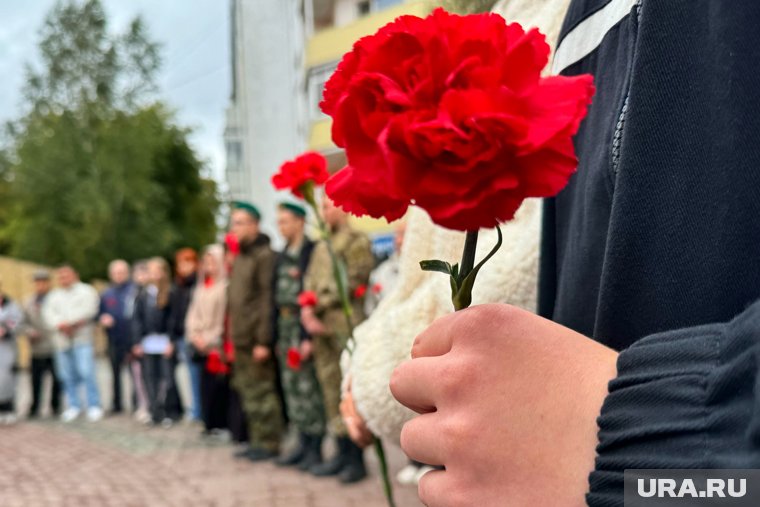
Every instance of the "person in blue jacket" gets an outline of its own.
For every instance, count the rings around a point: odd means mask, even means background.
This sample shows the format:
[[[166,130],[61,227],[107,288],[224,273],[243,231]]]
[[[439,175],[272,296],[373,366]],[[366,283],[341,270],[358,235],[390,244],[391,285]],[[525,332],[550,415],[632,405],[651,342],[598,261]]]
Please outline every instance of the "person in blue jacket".
[[[123,407],[122,371],[127,365],[127,361],[132,344],[132,325],[131,321],[137,290],[136,286],[130,281],[130,266],[126,261],[118,259],[111,262],[108,269],[111,285],[101,294],[99,321],[108,334],[108,352],[111,366],[113,391],[111,414],[122,414]]]

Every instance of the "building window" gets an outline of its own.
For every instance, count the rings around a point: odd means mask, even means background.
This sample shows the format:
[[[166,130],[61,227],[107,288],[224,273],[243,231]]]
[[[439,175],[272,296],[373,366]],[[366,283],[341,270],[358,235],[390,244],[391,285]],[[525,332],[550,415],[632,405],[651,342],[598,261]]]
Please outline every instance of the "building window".
[[[322,100],[325,85],[328,80],[335,70],[335,65],[328,66],[312,70],[310,74],[308,83],[309,89],[309,112],[311,121],[317,121],[326,117],[320,108],[319,105]]]
[[[236,172],[242,170],[243,162],[242,143],[239,141],[227,141],[226,143],[227,161],[226,159],[227,172]]]
[[[393,6],[399,4],[403,3],[404,0],[375,0],[375,6],[376,10],[380,10],[388,8]]]
[[[371,0],[360,0],[357,4],[357,13],[360,18],[367,15],[371,13],[372,8],[372,4]]]

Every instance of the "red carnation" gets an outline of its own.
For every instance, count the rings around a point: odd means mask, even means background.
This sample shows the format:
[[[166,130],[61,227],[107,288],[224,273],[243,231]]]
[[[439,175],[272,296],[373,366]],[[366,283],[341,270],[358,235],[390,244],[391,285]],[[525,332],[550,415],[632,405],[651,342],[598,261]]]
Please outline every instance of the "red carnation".
[[[372,292],[375,294],[379,294],[382,292],[383,288],[381,284],[377,283],[375,283],[372,287]]]
[[[311,307],[316,306],[318,300],[316,294],[312,291],[304,291],[299,294],[297,301],[300,307]]]
[[[301,367],[301,363],[302,359],[299,349],[292,347],[287,350],[287,359],[286,363],[289,368],[295,371],[299,371]]]
[[[399,219],[411,203],[426,209],[435,223],[452,229],[476,231],[511,219],[525,198],[555,196],[566,184],[578,165],[572,141],[594,92],[592,75],[540,78],[541,70],[546,66],[550,51],[543,35],[534,29],[526,32],[518,23],[508,24],[497,14],[457,16],[438,9],[426,18],[403,16],[355,44],[326,85],[321,109],[333,118],[333,141],[346,150],[348,165],[327,182],[326,191],[336,203],[352,214]]]
[[[280,172],[272,176],[272,183],[277,190],[290,190],[296,197],[303,198],[303,187],[310,182],[318,186],[324,184],[329,177],[327,166],[327,162],[324,156],[316,152],[306,152],[295,159],[284,163],[280,168]]]
[[[357,287],[354,292],[354,296],[356,299],[360,299],[364,297],[366,294],[367,290],[367,286],[363,284]]]
[[[232,233],[225,234],[224,242],[227,247],[229,252],[234,256],[237,256],[240,252],[240,246],[238,238]]]

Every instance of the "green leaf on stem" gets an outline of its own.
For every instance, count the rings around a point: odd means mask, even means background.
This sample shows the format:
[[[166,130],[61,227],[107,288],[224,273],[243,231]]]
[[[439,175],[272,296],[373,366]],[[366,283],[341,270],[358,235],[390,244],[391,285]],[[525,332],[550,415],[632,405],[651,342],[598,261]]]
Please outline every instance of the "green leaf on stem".
[[[446,274],[451,274],[452,270],[452,266],[447,262],[439,260],[426,260],[420,262],[420,266],[423,271],[427,271],[440,272]]]

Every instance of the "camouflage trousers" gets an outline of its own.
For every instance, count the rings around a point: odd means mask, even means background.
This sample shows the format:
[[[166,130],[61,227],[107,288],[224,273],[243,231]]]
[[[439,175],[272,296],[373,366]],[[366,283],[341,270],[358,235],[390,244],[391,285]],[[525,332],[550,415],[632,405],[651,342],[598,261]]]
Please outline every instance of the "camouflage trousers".
[[[288,349],[300,347],[300,323],[296,313],[291,316],[281,315],[278,320],[278,340],[276,346],[280,369],[280,375],[288,418],[300,432],[312,435],[322,435],[326,432],[325,412],[320,385],[317,379],[314,360],[302,361],[297,370],[288,366]]]
[[[316,375],[322,390],[328,427],[329,431],[335,436],[340,437],[348,436],[348,432],[340,413],[341,391],[342,372],[340,366],[340,359],[344,348],[343,341],[337,335],[326,335],[314,337],[314,360],[316,368]]]
[[[242,407],[247,419],[249,434],[249,441],[252,446],[266,449],[274,452],[278,452],[284,428],[284,424],[280,399],[277,390],[277,375],[275,361],[271,358],[263,363],[255,363],[251,358],[252,349],[235,347],[235,360],[232,378],[232,385],[237,391],[241,400]]]

